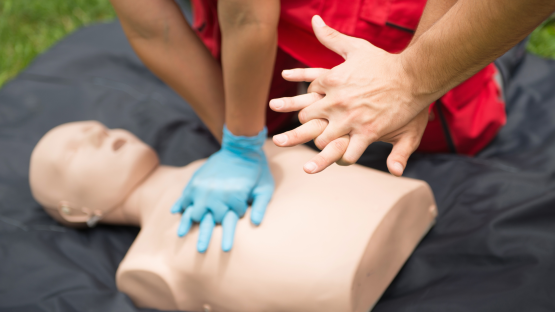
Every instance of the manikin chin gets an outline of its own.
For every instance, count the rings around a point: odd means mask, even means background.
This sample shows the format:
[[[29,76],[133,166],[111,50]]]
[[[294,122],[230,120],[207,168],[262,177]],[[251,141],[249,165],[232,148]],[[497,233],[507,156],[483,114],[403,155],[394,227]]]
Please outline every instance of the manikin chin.
[[[265,149],[276,184],[276,189],[262,224],[258,227],[251,224],[248,214],[238,221],[234,246],[230,253],[221,251],[221,228],[216,226],[208,251],[203,254],[196,252],[198,229],[195,225],[183,239],[176,235],[181,215],[171,215],[170,209],[194,172],[204,161],[198,161],[183,167],[160,166],[156,153],[132,134],[124,130],[110,130],[94,120],[65,124],[52,129],[40,140],[32,154],[30,168],[30,183],[34,197],[54,219],[67,226],[80,227],[93,226],[96,222],[141,226],[141,231],[117,270],[116,279],[118,288],[129,296],[138,307],[164,310],[257,312],[262,311],[336,312],[341,311],[368,311],[375,304],[434,221],[436,210],[433,194],[426,182],[396,177],[357,165],[346,167],[332,166],[316,176],[303,173],[302,164],[316,153],[303,146],[292,148],[279,148],[268,142]]]

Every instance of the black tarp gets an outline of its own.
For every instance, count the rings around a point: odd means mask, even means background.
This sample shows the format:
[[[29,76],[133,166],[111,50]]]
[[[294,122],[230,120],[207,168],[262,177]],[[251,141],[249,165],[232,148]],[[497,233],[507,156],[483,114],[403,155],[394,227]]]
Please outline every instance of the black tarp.
[[[164,164],[179,166],[209,155],[218,149],[218,145],[188,105],[147,70],[131,50],[118,22],[87,27],[71,35],[42,55],[26,70],[0,90],[0,311],[138,311],[127,297],[117,291],[114,278],[117,267],[137,233],[138,228],[102,225],[90,230],[72,230],[56,224],[32,198],[28,184],[28,164],[32,148],[46,131],[64,122],[97,119],[108,126],[128,129],[156,149]],[[425,180],[432,186],[439,209],[437,224],[423,240],[377,305],[374,311],[474,311],[555,311],[555,62],[521,54],[515,49],[498,61],[505,75],[508,121],[493,143],[475,158],[449,154],[437,155],[414,154],[406,170],[406,176]],[[375,145],[366,152],[361,163],[383,169],[388,148],[383,145]]]

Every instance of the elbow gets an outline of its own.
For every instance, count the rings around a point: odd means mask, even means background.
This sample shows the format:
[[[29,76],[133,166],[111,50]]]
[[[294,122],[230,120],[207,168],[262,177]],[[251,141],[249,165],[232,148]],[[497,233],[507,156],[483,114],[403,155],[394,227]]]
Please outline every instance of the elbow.
[[[139,23],[137,22],[124,23],[124,27],[129,40],[155,40],[168,35],[169,30],[169,26],[167,21],[162,19],[158,21],[144,21]]]

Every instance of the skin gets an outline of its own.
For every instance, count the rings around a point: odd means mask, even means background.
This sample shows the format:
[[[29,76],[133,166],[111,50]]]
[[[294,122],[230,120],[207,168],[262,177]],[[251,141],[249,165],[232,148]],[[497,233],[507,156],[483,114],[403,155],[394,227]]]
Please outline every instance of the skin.
[[[216,61],[186,21],[178,6],[173,1],[163,0],[111,0],[121,22],[126,35],[132,46],[145,65],[186,100],[188,101],[216,138],[221,141],[224,122],[234,135],[254,136],[263,129],[265,122],[265,107],[270,85],[277,46],[277,24],[279,17],[279,0],[258,1],[252,0],[223,0],[218,2],[219,20],[222,36],[222,66]]]
[[[265,118],[266,106],[274,65],[277,48],[277,28],[280,12],[280,5],[279,0],[219,0],[218,5],[218,15],[222,37],[222,60],[226,106],[225,119],[228,128],[234,135],[254,136],[262,130],[265,124]]]
[[[306,173],[318,173],[334,162],[340,165],[350,165],[350,163],[342,158],[347,148],[349,141],[349,136],[345,135],[338,139],[333,140],[330,144],[325,144],[320,136],[329,123],[326,119],[312,119],[303,126],[280,135],[274,136],[274,142],[280,146],[293,146],[293,142],[307,142],[316,137],[315,144],[323,151],[303,167]],[[378,141],[393,143],[393,149],[387,161],[388,169],[394,175],[401,177],[409,157],[418,147],[427,124],[429,113],[424,109],[412,120],[405,126],[382,137]],[[437,21],[455,4],[456,0],[445,1],[441,0],[428,0],[417,29],[409,45],[412,46],[422,34],[426,31]],[[314,102],[323,98],[321,94],[313,92],[303,99],[308,100],[303,103],[295,102],[290,98],[279,99],[291,105],[297,105],[301,109]],[[279,100],[272,100],[269,105],[274,109],[279,104]],[[312,72],[319,75],[330,70],[322,69],[317,69]],[[309,163],[314,163],[316,169],[311,168]],[[309,80],[307,76],[302,80]],[[306,72],[312,70],[307,68]]]
[[[319,156],[306,164],[304,168],[307,173],[317,173],[336,161],[343,165],[355,163],[370,143],[380,140],[393,143],[394,147],[388,159],[388,168],[394,175],[402,175],[407,159],[419,144],[423,132],[417,124],[424,124],[424,111],[436,100],[452,88],[470,77],[519,42],[555,10],[555,2],[546,0],[518,1],[500,1],[460,0],[454,3],[450,1],[442,3],[438,1],[428,4],[422,18],[423,24],[409,47],[400,54],[390,54],[361,39],[346,36],[325,25],[320,16],[315,16],[312,21],[315,34],[324,45],[345,58],[345,62],[331,70],[317,69],[296,69],[283,72],[283,78],[293,81],[311,81],[309,92],[318,93],[273,101],[269,104],[273,110],[281,112],[299,111],[299,119],[303,125],[294,133],[284,133],[285,137],[275,137],[275,143],[280,146],[293,146],[313,139],[323,150]],[[333,142],[333,153],[325,150]],[[324,118],[327,122],[309,122]],[[440,14],[447,8],[446,14]]]
[[[148,68],[188,102],[217,139],[221,141],[223,125],[225,120],[225,108],[222,69],[186,21],[179,7],[174,1],[160,0],[110,0],[117,13],[125,33],[134,50]]]

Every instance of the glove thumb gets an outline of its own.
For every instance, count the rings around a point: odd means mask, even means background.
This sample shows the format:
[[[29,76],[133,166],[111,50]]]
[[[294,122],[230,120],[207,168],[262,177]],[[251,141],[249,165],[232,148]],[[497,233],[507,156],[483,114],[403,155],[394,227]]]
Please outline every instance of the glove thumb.
[[[259,225],[262,221],[264,217],[266,210],[267,206],[272,198],[273,192],[273,188],[261,186],[254,190],[253,195],[253,199],[251,209],[251,222],[256,225]]]

